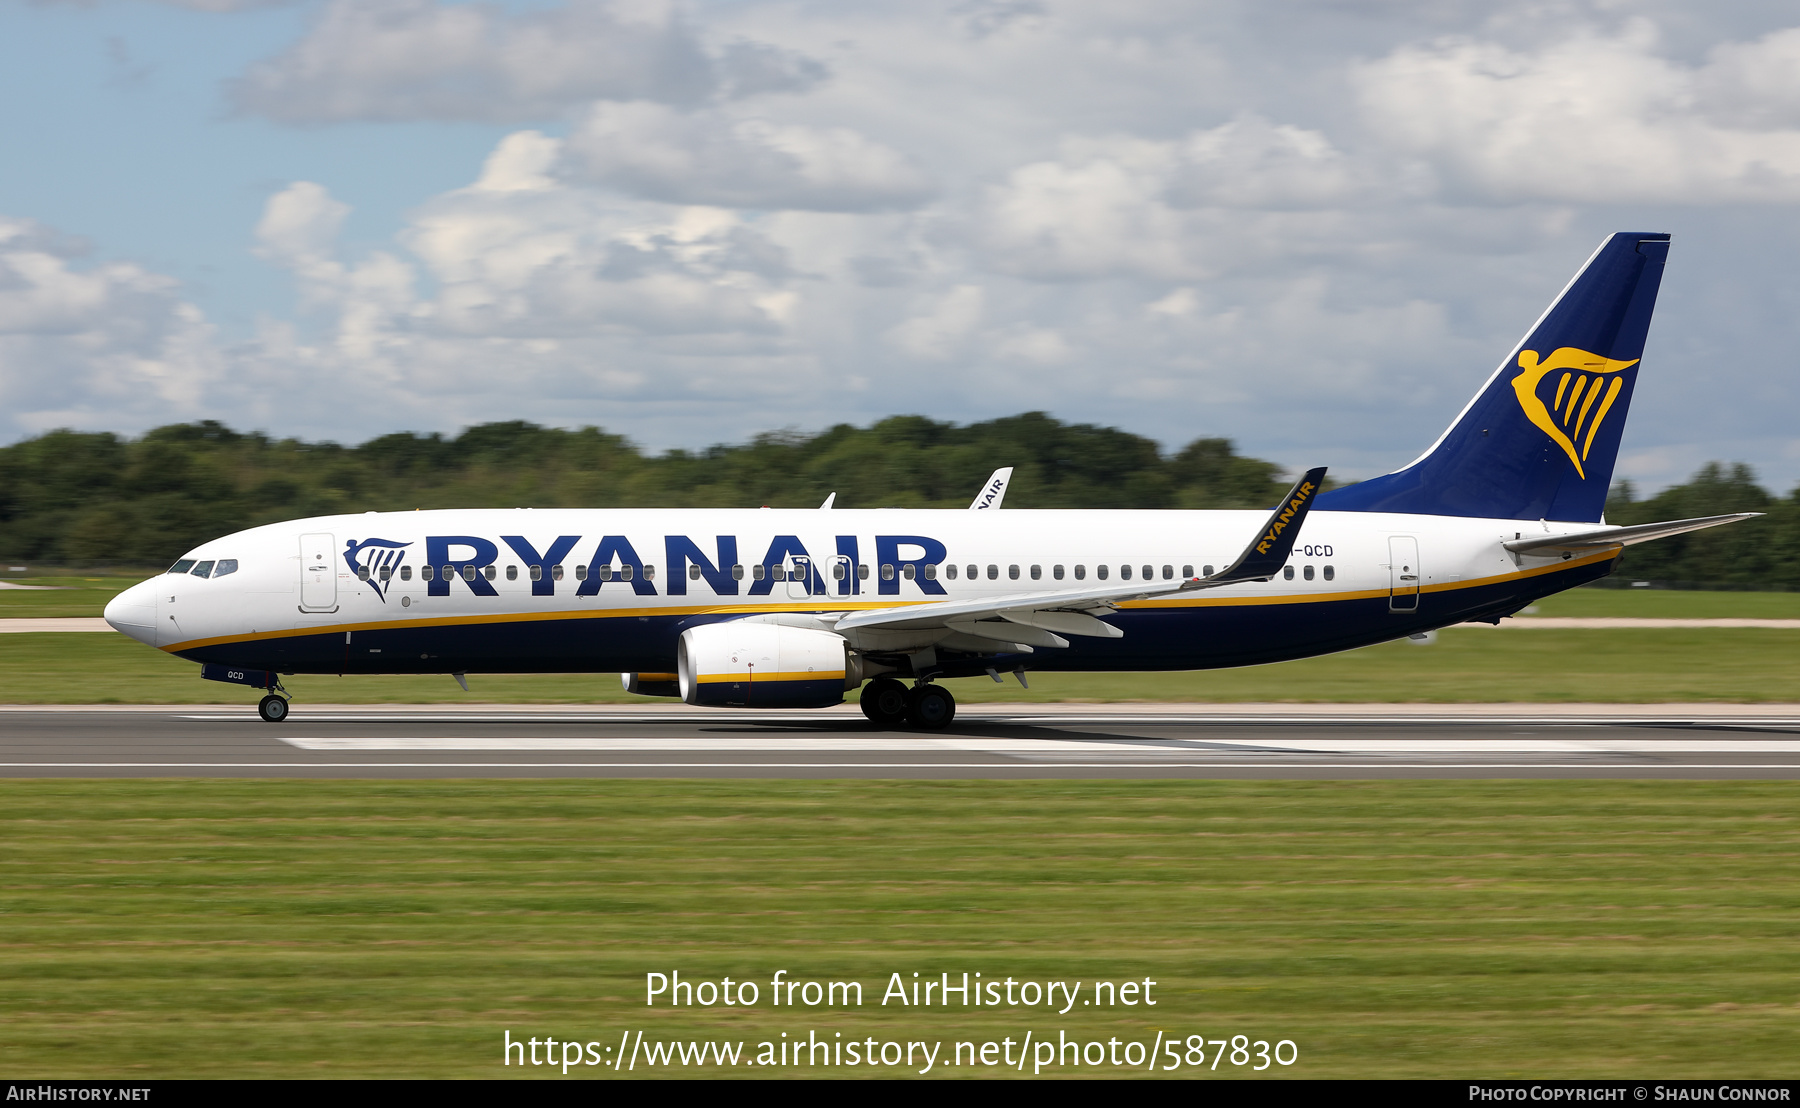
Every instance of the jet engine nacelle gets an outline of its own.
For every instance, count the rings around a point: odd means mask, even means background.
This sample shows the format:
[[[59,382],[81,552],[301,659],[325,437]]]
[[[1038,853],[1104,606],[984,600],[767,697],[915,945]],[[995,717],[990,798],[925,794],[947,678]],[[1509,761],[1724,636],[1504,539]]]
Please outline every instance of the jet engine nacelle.
[[[678,676],[681,697],[687,704],[760,708],[811,708],[841,703],[845,689],[857,686],[855,659],[849,657],[844,637],[825,631],[746,621],[731,621],[690,628],[679,639]]]

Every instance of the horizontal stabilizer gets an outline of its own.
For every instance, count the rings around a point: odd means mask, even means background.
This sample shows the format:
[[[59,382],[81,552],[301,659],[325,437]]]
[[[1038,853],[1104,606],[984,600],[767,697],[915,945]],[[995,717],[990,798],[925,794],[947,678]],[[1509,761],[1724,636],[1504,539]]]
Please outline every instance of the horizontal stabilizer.
[[[1730,514],[1624,527],[1615,527],[1561,535],[1544,535],[1504,542],[1505,549],[1517,553],[1534,553],[1560,550],[1581,551],[1617,545],[1627,546],[1655,539],[1754,518],[1765,513],[1750,512]]]

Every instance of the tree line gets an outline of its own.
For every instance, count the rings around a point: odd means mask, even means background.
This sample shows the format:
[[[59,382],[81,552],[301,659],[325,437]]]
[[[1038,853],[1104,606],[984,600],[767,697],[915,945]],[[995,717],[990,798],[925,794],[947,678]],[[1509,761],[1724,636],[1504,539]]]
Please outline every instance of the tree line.
[[[288,519],[349,512],[472,507],[814,507],[835,491],[839,507],[965,507],[994,468],[1015,466],[1006,508],[1265,508],[1276,502],[1287,487],[1280,465],[1238,455],[1227,438],[1201,438],[1168,455],[1152,440],[1114,428],[1067,423],[1035,412],[962,426],[915,416],[890,417],[863,429],[845,423],[817,434],[767,432],[746,443],[648,454],[621,436],[592,426],[568,431],[514,420],[473,426],[454,436],[400,432],[351,446],[239,432],[212,421],[163,426],[136,438],[58,430],[0,448],[0,559],[34,565],[149,567],[164,565],[198,543],[238,529]],[[1800,589],[1800,489],[1782,499],[1761,488],[1747,466],[1712,463],[1688,482],[1641,500],[1627,481],[1616,484],[1608,501],[1608,522],[1626,524],[1741,511],[1765,511],[1767,518],[1633,547],[1620,577],[1708,587]]]
[[[1237,455],[1229,440],[1205,437],[1166,457],[1155,441],[1117,429],[1063,422],[1035,412],[963,426],[912,416],[891,417],[864,429],[844,424],[818,434],[764,433],[743,444],[648,454],[621,436],[591,426],[569,431],[518,421],[475,425],[454,436],[400,432],[353,446],[241,433],[212,421],[158,427],[137,439],[59,429],[0,449],[0,559],[44,565],[158,567],[204,540],[250,526],[296,518],[349,512],[478,507],[815,507],[835,491],[839,507],[966,507],[994,468],[1016,467],[1006,507],[1223,508],[1269,506],[1287,490],[1279,465]]]

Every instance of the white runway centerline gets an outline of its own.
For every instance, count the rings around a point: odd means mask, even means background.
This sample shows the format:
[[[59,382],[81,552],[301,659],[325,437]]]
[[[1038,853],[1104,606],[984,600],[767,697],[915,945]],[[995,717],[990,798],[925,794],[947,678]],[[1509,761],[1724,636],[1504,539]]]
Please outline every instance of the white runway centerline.
[[[666,753],[735,752],[852,753],[867,752],[966,753],[1000,755],[1060,754],[1086,755],[1155,753],[1186,756],[1225,752],[1423,756],[1564,754],[1623,755],[1800,754],[1800,739],[1713,738],[1623,739],[1560,737],[1479,738],[1463,739],[1358,738],[1296,739],[1272,736],[1268,739],[1017,738],[893,735],[863,737],[770,735],[731,737],[479,737],[281,736],[283,743],[308,751],[508,751],[661,752]]]

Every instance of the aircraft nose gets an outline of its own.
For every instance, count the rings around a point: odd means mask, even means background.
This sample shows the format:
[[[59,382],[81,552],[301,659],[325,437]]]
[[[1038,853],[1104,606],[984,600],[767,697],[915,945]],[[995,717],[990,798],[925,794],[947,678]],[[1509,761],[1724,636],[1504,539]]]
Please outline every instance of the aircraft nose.
[[[157,582],[153,579],[130,587],[113,598],[104,609],[103,617],[113,629],[148,645],[156,645],[155,599]]]

